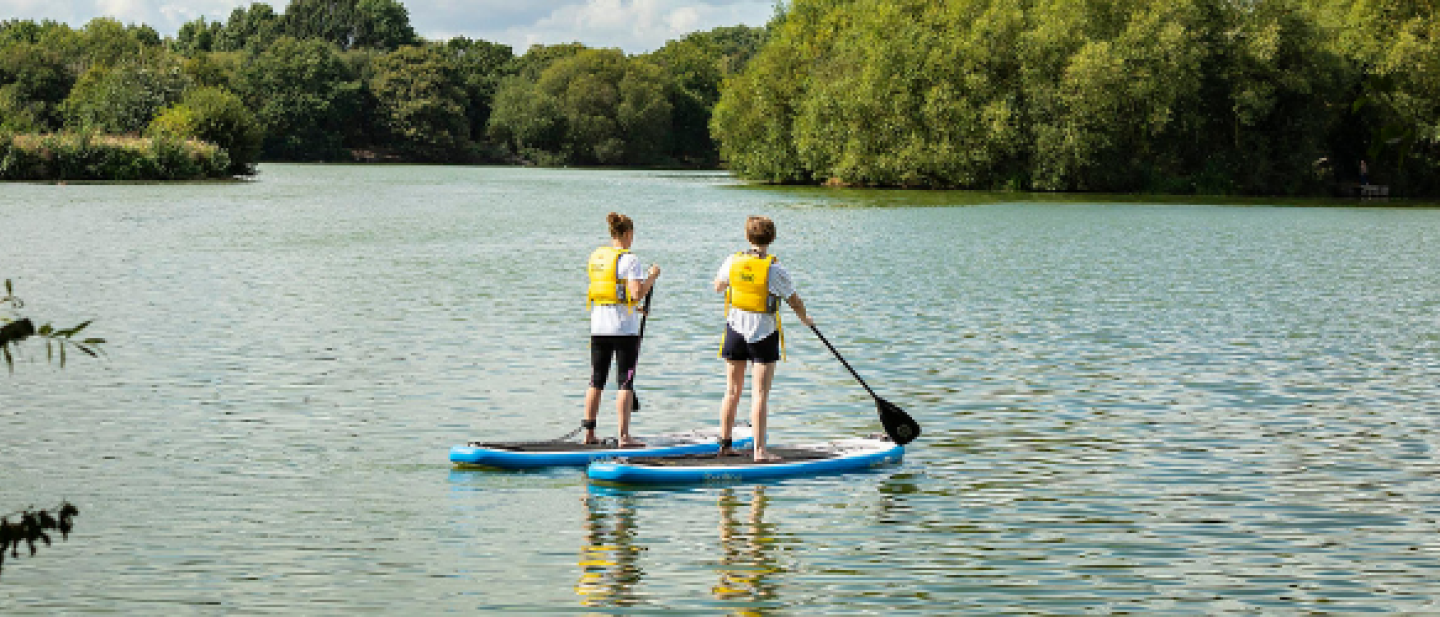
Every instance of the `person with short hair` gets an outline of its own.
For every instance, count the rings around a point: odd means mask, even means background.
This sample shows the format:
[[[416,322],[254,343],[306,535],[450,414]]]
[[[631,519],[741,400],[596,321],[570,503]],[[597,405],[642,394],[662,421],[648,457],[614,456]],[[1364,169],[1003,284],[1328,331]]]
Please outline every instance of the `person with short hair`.
[[[630,416],[634,402],[634,379],[639,349],[640,312],[635,305],[649,293],[660,273],[660,268],[653,264],[646,273],[637,257],[629,251],[634,239],[633,221],[627,216],[612,212],[607,217],[611,240],[610,245],[597,248],[591,255],[588,264],[589,288],[586,302],[591,308],[591,349],[592,371],[586,396],[582,426],[585,430],[584,443],[597,443],[596,428],[599,404],[613,359],[618,383],[617,406],[619,421],[618,444],[623,447],[644,446],[630,436]]]
[[[719,268],[713,283],[716,292],[724,292],[726,300],[726,327],[720,355],[726,360],[726,389],[720,408],[721,430],[719,456],[736,455],[732,447],[732,433],[740,395],[743,389],[747,364],[753,369],[751,420],[754,443],[753,457],[756,462],[775,462],[781,458],[766,451],[766,434],[769,394],[777,361],[783,357],[783,334],[779,312],[780,301],[784,300],[807,327],[814,324],[794,286],[790,273],[767,249],[777,236],[774,221],[764,216],[750,216],[746,222],[746,237],[752,246],[750,250],[730,255]]]

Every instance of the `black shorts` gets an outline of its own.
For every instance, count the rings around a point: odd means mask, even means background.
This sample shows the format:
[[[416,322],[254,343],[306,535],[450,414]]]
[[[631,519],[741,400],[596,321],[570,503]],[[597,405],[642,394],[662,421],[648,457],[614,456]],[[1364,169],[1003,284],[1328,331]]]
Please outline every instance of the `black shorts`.
[[[620,390],[633,390],[633,384],[638,358],[639,337],[623,335],[617,336],[592,335],[591,347],[592,365],[592,374],[589,386],[604,390],[613,356],[616,360],[616,368]]]
[[[743,336],[734,330],[727,324],[721,355],[724,359],[732,361],[751,361],[764,364],[777,362],[780,358],[780,335],[778,331],[754,343],[747,342]]]

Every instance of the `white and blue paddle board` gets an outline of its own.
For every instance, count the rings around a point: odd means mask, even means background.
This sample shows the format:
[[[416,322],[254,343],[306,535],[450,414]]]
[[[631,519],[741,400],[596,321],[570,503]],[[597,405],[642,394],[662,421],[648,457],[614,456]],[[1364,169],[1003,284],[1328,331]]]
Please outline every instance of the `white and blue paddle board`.
[[[883,437],[867,437],[804,445],[767,447],[767,451],[781,457],[781,461],[760,463],[754,462],[750,451],[739,451],[735,456],[718,457],[713,453],[664,458],[648,458],[627,452],[610,459],[597,460],[589,465],[586,472],[590,480],[605,483],[663,485],[712,484],[770,480],[851,472],[899,463],[903,458],[904,448]]]
[[[560,466],[584,466],[595,460],[621,457],[660,457],[711,454],[718,452],[719,428],[715,427],[679,432],[634,437],[645,446],[621,448],[612,437],[598,444],[584,444],[574,441],[504,442],[471,442],[466,445],[451,447],[450,461],[459,467],[482,467],[514,469]],[[749,447],[752,441],[750,427],[735,426],[732,433],[735,448]]]

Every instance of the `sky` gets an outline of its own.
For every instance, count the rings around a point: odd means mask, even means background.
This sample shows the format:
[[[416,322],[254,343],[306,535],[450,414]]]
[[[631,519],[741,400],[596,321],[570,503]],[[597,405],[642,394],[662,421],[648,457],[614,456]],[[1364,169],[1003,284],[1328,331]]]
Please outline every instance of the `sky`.
[[[430,40],[446,40],[458,35],[510,45],[518,55],[531,45],[579,42],[591,47],[615,47],[632,54],[653,51],[669,41],[693,32],[734,25],[761,26],[769,20],[776,8],[773,0],[399,0],[410,12],[411,22],[420,36]],[[96,17],[109,16],[127,24],[147,24],[166,36],[174,36],[182,24],[200,17],[223,22],[235,7],[251,5],[252,0],[0,0],[0,19],[56,20],[78,27]],[[281,13],[290,0],[275,0],[266,2]]]

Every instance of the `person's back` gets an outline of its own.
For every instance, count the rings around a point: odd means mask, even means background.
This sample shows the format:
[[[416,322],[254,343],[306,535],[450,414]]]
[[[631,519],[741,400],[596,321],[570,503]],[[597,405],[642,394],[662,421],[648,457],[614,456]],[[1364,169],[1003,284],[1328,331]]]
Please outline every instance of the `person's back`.
[[[813,325],[788,271],[768,250],[775,237],[775,223],[766,217],[752,216],[746,221],[746,236],[752,246],[752,250],[730,255],[721,266],[713,282],[715,290],[726,294],[726,327],[720,355],[726,362],[726,391],[721,403],[721,456],[733,455],[731,439],[738,402],[744,383],[747,364],[753,367],[753,383],[751,422],[755,445],[754,458],[757,462],[778,461],[779,457],[769,454],[765,449],[768,417],[768,398],[777,361],[783,357],[783,331],[779,313],[779,302],[784,299],[805,325]]]
[[[621,446],[642,446],[630,436],[630,414],[634,404],[633,387],[639,347],[639,317],[635,304],[649,293],[660,271],[658,266],[651,266],[647,276],[636,257],[629,251],[634,239],[633,223],[629,217],[612,212],[607,217],[611,238],[611,244],[594,249],[587,263],[588,284],[587,303],[591,310],[591,343],[592,372],[586,396],[582,426],[585,430],[584,443],[597,443],[598,439],[595,433],[599,403],[613,360],[616,365],[618,387],[617,404],[619,442]]]

